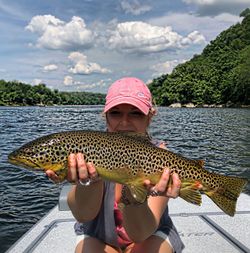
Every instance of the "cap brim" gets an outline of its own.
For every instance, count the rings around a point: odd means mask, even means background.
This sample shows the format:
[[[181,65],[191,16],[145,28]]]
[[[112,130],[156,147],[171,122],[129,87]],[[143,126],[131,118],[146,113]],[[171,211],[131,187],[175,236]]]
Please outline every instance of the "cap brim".
[[[113,100],[109,103],[105,105],[104,110],[105,114],[108,111],[112,108],[121,104],[128,104],[132,105],[136,107],[142,112],[146,115],[149,113],[149,106],[145,104],[145,103],[140,100],[130,97],[125,97],[127,98],[121,97],[123,98],[117,98]]]

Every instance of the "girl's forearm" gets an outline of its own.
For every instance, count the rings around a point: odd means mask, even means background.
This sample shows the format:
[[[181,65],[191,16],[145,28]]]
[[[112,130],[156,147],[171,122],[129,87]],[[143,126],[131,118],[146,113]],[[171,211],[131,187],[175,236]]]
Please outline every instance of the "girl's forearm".
[[[73,215],[76,219],[76,220],[80,222],[84,222],[89,221],[95,218],[98,213],[99,212],[102,201],[103,193],[103,181],[101,180],[99,181],[94,183],[88,186],[84,186],[78,185],[73,186],[71,190],[68,194],[67,201]]]

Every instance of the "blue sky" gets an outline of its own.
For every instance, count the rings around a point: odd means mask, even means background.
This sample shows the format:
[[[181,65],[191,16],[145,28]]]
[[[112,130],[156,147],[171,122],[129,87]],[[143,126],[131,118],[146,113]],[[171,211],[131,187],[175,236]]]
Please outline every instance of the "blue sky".
[[[241,21],[239,13],[250,5],[250,0],[119,0],[45,0],[41,1],[27,0],[0,0],[0,78],[8,81],[15,80],[31,84],[45,83],[49,88],[62,90],[75,91],[106,92],[110,84],[117,79],[126,76],[134,76],[148,82],[164,73],[170,73],[176,65],[191,59],[193,55],[201,53],[204,47],[222,31]]]

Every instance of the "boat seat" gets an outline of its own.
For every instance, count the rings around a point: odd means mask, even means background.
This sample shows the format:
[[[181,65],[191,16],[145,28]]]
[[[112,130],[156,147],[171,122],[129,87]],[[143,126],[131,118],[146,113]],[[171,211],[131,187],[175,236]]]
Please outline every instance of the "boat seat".
[[[67,201],[67,195],[70,190],[72,186],[72,185],[68,183],[64,185],[63,186],[60,193],[59,198],[58,204],[59,210],[60,211],[70,211]]]

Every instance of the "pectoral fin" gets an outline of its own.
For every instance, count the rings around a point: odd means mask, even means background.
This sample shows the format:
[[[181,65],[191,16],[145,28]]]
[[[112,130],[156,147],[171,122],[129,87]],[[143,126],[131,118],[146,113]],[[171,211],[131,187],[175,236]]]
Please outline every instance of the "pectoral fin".
[[[193,204],[200,205],[201,205],[202,200],[200,190],[202,186],[199,181],[183,181],[181,185],[180,193],[179,196],[188,202]]]
[[[60,182],[61,182],[66,179],[67,173],[66,165],[64,163],[60,164],[62,163],[57,163],[55,164],[46,164],[42,165],[42,167],[45,171],[50,170],[54,171],[56,175],[57,175]]]
[[[140,203],[142,203],[146,201],[147,197],[147,190],[144,186],[140,186],[128,185],[129,191],[130,189],[131,194],[136,201]]]
[[[137,202],[141,203],[145,202],[145,201],[147,197],[147,190],[144,186],[144,180],[147,178],[144,176],[143,169],[141,168],[135,168],[136,172],[130,169],[128,165],[124,164],[123,166],[116,168],[114,168],[110,171],[106,169],[101,167],[97,167],[98,174],[104,178],[111,181],[117,182],[121,184],[126,185],[129,189],[130,192],[133,197]]]

